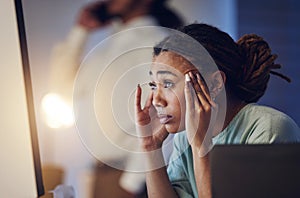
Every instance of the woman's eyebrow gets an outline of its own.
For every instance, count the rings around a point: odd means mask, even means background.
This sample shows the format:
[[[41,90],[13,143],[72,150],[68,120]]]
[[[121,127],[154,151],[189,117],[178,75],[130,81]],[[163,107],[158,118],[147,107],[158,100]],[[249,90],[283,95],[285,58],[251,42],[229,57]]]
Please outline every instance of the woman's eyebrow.
[[[157,70],[156,75],[167,75],[165,74],[170,75],[174,75],[172,76],[179,77],[177,75],[172,72],[165,70],[161,70],[159,71],[158,72]],[[151,71],[149,71],[149,75],[151,75],[152,77],[153,73],[152,71]]]

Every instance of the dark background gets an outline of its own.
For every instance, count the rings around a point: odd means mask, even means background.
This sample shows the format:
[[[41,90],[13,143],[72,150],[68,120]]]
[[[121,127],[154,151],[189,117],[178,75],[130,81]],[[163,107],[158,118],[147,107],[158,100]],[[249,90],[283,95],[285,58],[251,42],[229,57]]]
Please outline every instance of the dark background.
[[[282,65],[281,73],[285,74],[292,79],[292,83],[288,83],[284,80],[276,76],[272,75],[270,81],[269,86],[265,94],[259,102],[265,104],[272,106],[288,114],[295,120],[298,125],[300,124],[300,110],[299,106],[300,94],[300,80],[299,76],[300,72],[299,62],[300,52],[299,48],[300,46],[300,1],[294,0],[282,0],[278,1],[266,0],[255,0],[247,1],[241,0],[237,2],[238,8],[238,35],[239,37],[247,33],[255,33],[263,37],[269,44],[273,53],[278,54],[277,62]]]

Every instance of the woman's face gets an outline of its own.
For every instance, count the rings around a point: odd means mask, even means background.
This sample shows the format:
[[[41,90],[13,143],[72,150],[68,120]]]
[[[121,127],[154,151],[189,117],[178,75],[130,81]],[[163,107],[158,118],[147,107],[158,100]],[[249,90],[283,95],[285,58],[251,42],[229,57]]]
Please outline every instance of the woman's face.
[[[184,74],[179,71],[175,69],[180,64],[190,64],[187,61],[171,52],[161,52],[158,56],[154,57],[153,62],[150,69],[150,75],[151,79],[150,86],[153,92],[153,104],[157,111],[158,116],[161,124],[164,124],[166,128],[169,133],[175,133],[181,131],[185,129],[185,100],[184,91],[185,81]]]

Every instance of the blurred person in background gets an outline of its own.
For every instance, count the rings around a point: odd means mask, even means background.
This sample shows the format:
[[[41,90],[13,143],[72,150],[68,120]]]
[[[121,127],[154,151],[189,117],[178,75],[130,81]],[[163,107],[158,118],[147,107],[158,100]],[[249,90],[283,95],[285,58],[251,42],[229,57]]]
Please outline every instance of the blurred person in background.
[[[50,80],[51,86],[50,91],[61,95],[71,104],[72,92],[75,78],[84,57],[84,51],[90,35],[96,31],[105,29],[107,27],[111,27],[115,33],[134,28],[146,26],[160,26],[175,29],[183,25],[183,20],[173,11],[167,5],[167,0],[110,0],[108,1],[95,1],[86,5],[79,13],[74,27],[71,29],[64,42],[60,43],[54,48],[50,65],[51,69]],[[94,65],[97,70],[93,75],[99,75],[99,71],[103,71],[106,65],[103,64],[108,57],[122,53],[125,48],[130,45],[134,46],[139,44],[140,41],[135,34],[127,35],[115,39],[113,44],[107,46],[99,52],[95,58],[87,63]],[[120,185],[126,192],[122,197],[137,197],[143,195],[145,184],[145,178],[144,174],[124,172],[121,177],[119,184],[113,183],[107,185],[116,186]],[[115,153],[106,149],[106,144],[95,138],[93,144],[102,145],[102,157],[108,161],[123,161],[126,157],[125,167],[138,162],[119,153]],[[81,90],[83,100],[82,107],[84,108],[88,101],[87,97],[94,92],[92,83],[87,79]],[[97,129],[90,119],[86,118],[84,132],[88,133]],[[152,32],[143,36],[153,41],[153,43],[157,41],[158,37],[163,32]],[[81,160],[79,155],[77,163],[92,164],[96,164],[95,161],[87,161]],[[123,139],[126,136],[114,137],[127,144],[131,144],[130,140]],[[144,58],[146,62],[151,60],[151,54],[144,54],[146,55],[138,58]],[[116,134],[111,136],[117,136],[122,133],[112,130],[108,133]],[[138,57],[133,56],[128,58],[128,64]],[[80,193],[82,196],[87,197],[87,193]],[[101,107],[96,110],[101,112]],[[87,188],[92,188],[92,186],[87,186]],[[85,188],[81,186],[78,188]]]

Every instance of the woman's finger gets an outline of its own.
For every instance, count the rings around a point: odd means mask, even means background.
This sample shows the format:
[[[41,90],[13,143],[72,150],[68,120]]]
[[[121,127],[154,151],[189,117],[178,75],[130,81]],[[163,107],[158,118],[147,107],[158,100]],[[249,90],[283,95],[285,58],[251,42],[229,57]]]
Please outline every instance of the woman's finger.
[[[211,100],[210,93],[209,95],[209,90],[205,81],[203,77],[200,73],[196,73],[196,75],[197,81],[201,89],[205,96],[208,100]]]
[[[205,99],[211,106],[215,107],[216,105],[216,104],[213,99],[212,99],[207,85],[204,79],[201,74],[197,73],[196,76],[197,76],[198,84],[199,84],[203,94],[204,94],[205,98]]]
[[[193,87],[196,93],[201,91],[201,89],[198,83],[195,75],[191,72],[188,73],[188,74],[191,80],[192,87]]]
[[[194,138],[198,127],[199,121],[199,117],[198,113],[195,112],[195,109],[199,109],[200,105],[193,86],[189,74],[186,74],[185,77],[185,90],[186,110],[186,114],[185,123],[187,134],[190,143],[191,142],[192,142]]]
[[[151,92],[148,97],[146,101],[145,105],[143,109],[150,108],[152,106],[153,96],[153,92]]]
[[[189,72],[189,75],[191,78],[193,89],[194,91],[193,92],[195,103],[196,106],[201,108],[204,105],[202,104],[204,101],[205,106],[207,102],[206,102],[204,97],[203,96],[203,92],[198,82],[198,80],[196,76],[196,75],[191,72]]]
[[[198,87],[199,85],[199,89],[202,91],[197,92],[198,100],[199,98],[200,102],[204,109],[209,110],[211,105],[210,104],[210,100],[211,100],[209,92],[207,87],[205,83],[203,78],[202,77],[198,72],[196,75],[197,83]]]
[[[190,78],[188,74],[185,74],[185,86],[184,90],[185,94],[186,106],[186,111],[188,112],[190,110],[194,109],[194,102],[192,94],[191,85],[192,87],[191,83],[192,83]]]
[[[141,111],[142,111],[141,106],[141,95],[142,93],[140,85],[138,84],[136,91],[136,96],[135,100],[136,98],[135,103],[136,111],[137,113]]]
[[[196,93],[198,99],[200,104],[204,109],[209,110],[211,106],[215,107],[216,104],[215,103],[212,99],[210,95],[208,87],[204,79],[200,73],[198,73],[194,74],[190,72],[190,76],[191,74],[195,80],[194,81],[194,86]],[[195,76],[197,77],[194,77]]]

